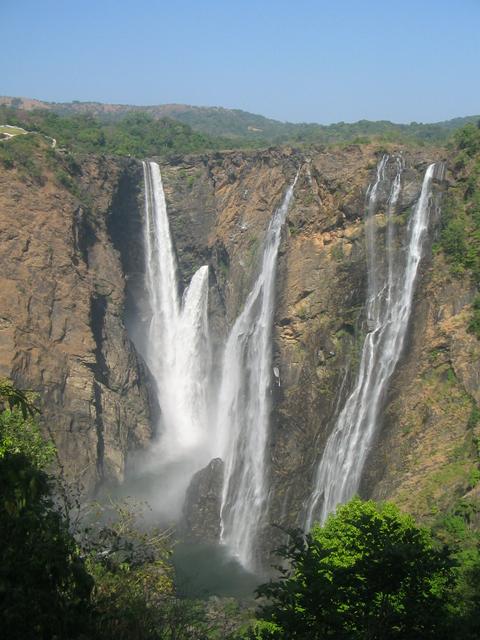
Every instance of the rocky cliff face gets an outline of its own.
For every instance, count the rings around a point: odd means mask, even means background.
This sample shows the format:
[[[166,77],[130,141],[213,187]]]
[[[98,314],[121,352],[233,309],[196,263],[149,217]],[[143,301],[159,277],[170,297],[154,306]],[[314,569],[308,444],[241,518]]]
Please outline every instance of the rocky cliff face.
[[[0,171],[0,330],[0,375],[13,378],[19,387],[39,390],[43,426],[54,438],[67,478],[80,483],[83,490],[91,493],[101,482],[122,480],[128,451],[145,445],[150,436],[149,406],[142,368],[124,328],[125,279],[119,254],[112,242],[109,226],[115,218],[122,219],[126,211],[134,219],[137,206],[138,166],[136,162],[99,159],[85,159],[75,167],[75,189],[69,181],[68,189],[61,184],[62,175],[46,165],[41,180],[32,180],[13,169]],[[129,183],[130,198],[120,197],[122,187]]]
[[[269,459],[272,489],[268,520],[289,525],[302,523],[303,506],[311,491],[315,468],[339,407],[352,387],[357,372],[359,355],[366,329],[365,309],[366,265],[364,229],[365,194],[383,150],[370,146],[354,146],[333,152],[314,151],[308,156],[291,150],[184,158],[161,167],[181,269],[187,280],[197,266],[208,261],[212,267],[212,313],[215,335],[224,335],[241,308],[256,273],[263,236],[269,219],[299,167],[300,175],[284,232],[278,268],[274,350],[273,405]],[[454,449],[465,471],[444,489],[443,503],[451,503],[459,492],[469,489],[464,478],[476,468],[469,417],[473,405],[470,399],[479,371],[476,361],[477,340],[466,333],[466,318],[474,291],[463,281],[461,297],[439,255],[432,264],[430,257],[423,263],[417,287],[409,347],[392,383],[384,422],[366,469],[362,495],[399,499],[409,510],[424,516],[429,515],[418,498],[431,482],[424,467],[436,474],[448,473]],[[434,419],[429,434],[424,428],[415,394],[425,393],[412,373],[412,361],[418,369],[424,352],[445,353],[436,345],[443,334],[463,363],[458,365],[471,391],[458,389],[466,403],[460,423],[452,397],[439,409],[441,428]],[[403,227],[420,192],[423,175],[428,164],[441,158],[437,152],[390,148],[390,154],[402,153],[406,162],[397,224]],[[409,406],[417,422],[406,438],[403,427]],[[443,434],[429,455],[429,443],[439,427]],[[436,182],[435,191],[439,199],[447,184]],[[430,225],[432,238],[438,232],[439,218]],[[422,371],[434,371],[428,357]],[[381,210],[376,218],[381,230],[383,216]],[[418,484],[414,492],[409,487],[409,480]],[[437,285],[432,284],[432,275],[437,273]],[[409,385],[400,384],[403,375]],[[385,242],[381,232],[377,242]],[[443,329],[436,325],[442,317]]]
[[[383,152],[371,147],[351,148],[339,153],[313,156],[289,217],[289,232],[285,241],[287,248],[279,266],[282,275],[276,324],[276,357],[281,383],[275,393],[271,451],[273,492],[270,520],[291,525],[303,525],[306,505],[312,490],[317,465],[336,418],[356,380],[363,341],[368,330],[365,314],[367,266],[364,218],[366,210],[365,196],[368,184],[374,182],[376,166]],[[423,176],[428,163],[439,158],[432,154],[415,153],[405,149],[392,148],[387,151],[392,155],[402,154],[407,164],[402,178],[403,186],[397,208],[398,234],[405,225],[420,192]],[[384,255],[385,235],[384,212],[380,206],[377,215],[377,254]],[[365,498],[371,494],[366,487],[362,493]],[[420,281],[417,291],[419,297],[422,285]]]
[[[240,311],[257,272],[263,238],[271,216],[299,169],[294,201],[283,232],[278,268],[274,340],[271,437],[268,450],[271,497],[267,520],[293,526],[301,522],[303,506],[311,490],[315,468],[339,407],[354,383],[367,322],[364,316],[366,273],[364,226],[365,194],[383,150],[370,144],[332,150],[312,149],[308,155],[291,149],[194,155],[160,161],[173,237],[184,286],[198,266],[210,264],[210,316],[217,357],[228,329]],[[10,171],[1,174],[1,276],[0,373],[42,391],[45,427],[51,429],[70,474],[83,477],[90,488],[104,480],[121,480],[128,452],[148,444],[155,405],[148,401],[148,377],[126,334],[141,340],[141,319],[145,314],[142,241],[141,164],[128,160],[85,159],[81,165],[79,188],[90,204],[49,180],[45,185],[21,184]],[[367,464],[361,494],[393,499],[424,518],[474,490],[478,464],[479,342],[466,331],[474,291],[466,279],[454,279],[440,254],[423,261],[417,287],[408,347],[391,384],[382,427]],[[185,517],[189,530],[214,538],[218,533],[218,465],[216,461],[192,483]],[[391,146],[389,153],[403,153],[406,163],[397,223],[404,226],[419,193],[426,164],[442,157],[430,149],[415,150]],[[449,184],[437,181],[435,189],[439,198]],[[378,227],[382,229],[382,211],[378,212]],[[433,241],[438,219],[431,229]]]
[[[467,330],[475,289],[467,278],[461,279],[453,276],[442,255],[435,255],[425,271],[417,299],[409,347],[394,379],[385,413],[384,428],[364,474],[364,491],[378,499],[389,498],[421,518],[430,518],[456,505],[460,499],[478,501],[478,483],[480,422],[478,408],[480,404],[480,341]]]

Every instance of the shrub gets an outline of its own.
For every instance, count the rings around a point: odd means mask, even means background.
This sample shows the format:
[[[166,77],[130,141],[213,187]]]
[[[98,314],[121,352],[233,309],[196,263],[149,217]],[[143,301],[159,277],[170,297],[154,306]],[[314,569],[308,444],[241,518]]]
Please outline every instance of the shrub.
[[[328,518],[324,526],[315,525],[306,537],[300,531],[290,532],[290,542],[280,550],[280,555],[289,565],[288,569],[279,567],[281,578],[260,587],[257,593],[271,601],[260,608],[260,619],[278,626],[281,630],[259,637],[307,640],[330,638],[341,640],[361,640],[377,638],[420,640],[424,638],[448,638],[450,595],[455,583],[453,564],[446,548],[436,548],[429,531],[417,526],[411,517],[403,514],[392,504],[379,505],[354,499]]]
[[[468,331],[476,336],[480,341],[480,294],[477,294],[472,304],[472,314],[469,323],[468,327]]]
[[[34,412],[26,396],[1,380],[0,389],[0,404],[10,405],[0,413],[0,616],[2,632],[10,639],[34,640],[56,638],[77,638],[89,627],[90,595],[93,584],[78,553],[76,544],[53,501],[51,480],[42,468],[52,459],[54,452],[52,445],[45,443],[33,416]]]

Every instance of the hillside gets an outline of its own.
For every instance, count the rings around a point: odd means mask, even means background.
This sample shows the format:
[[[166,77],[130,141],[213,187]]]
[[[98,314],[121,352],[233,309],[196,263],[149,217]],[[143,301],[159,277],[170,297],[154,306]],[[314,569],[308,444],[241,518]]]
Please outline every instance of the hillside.
[[[96,102],[84,102],[76,101],[64,103],[49,102],[28,98],[0,96],[0,105],[17,108],[26,111],[42,109],[64,116],[91,114],[103,122],[117,122],[133,111],[143,112],[157,119],[168,118],[190,126],[194,131],[212,136],[241,140],[243,146],[251,143],[256,145],[287,142],[304,143],[328,143],[349,142],[367,137],[378,137],[391,141],[414,141],[428,143],[441,143],[447,140],[453,131],[479,119],[480,116],[468,116],[435,123],[421,123],[399,124],[386,121],[373,121],[363,120],[353,123],[341,122],[329,125],[323,125],[315,123],[297,123],[283,122],[237,109],[228,109],[220,107],[202,107],[178,104],[150,105],[151,106],[107,104]]]
[[[32,135],[39,134],[50,139],[62,150],[77,153],[88,153],[98,155],[130,156],[140,158],[228,148],[238,146],[237,142],[230,139],[211,136],[194,131],[187,125],[168,118],[155,119],[149,114],[141,112],[129,112],[121,120],[114,122],[103,121],[90,114],[82,114],[60,115],[44,109],[28,111],[0,105],[0,123],[5,126],[0,129],[0,135],[11,137],[12,130],[31,134],[20,146],[29,146]],[[7,158],[18,151],[18,144],[0,147],[0,156]]]

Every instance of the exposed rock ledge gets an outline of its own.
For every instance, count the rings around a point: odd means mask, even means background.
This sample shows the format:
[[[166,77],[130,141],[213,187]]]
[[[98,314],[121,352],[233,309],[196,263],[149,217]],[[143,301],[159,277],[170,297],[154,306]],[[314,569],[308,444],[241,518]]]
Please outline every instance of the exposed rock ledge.
[[[113,218],[136,214],[140,166],[135,161],[98,158],[83,160],[78,180],[82,196],[77,197],[60,185],[51,173],[43,186],[20,178],[14,170],[0,171],[0,353],[0,376],[12,377],[19,386],[41,391],[42,424],[55,440],[66,476],[80,483],[83,491],[92,492],[101,481],[120,481],[124,473],[127,451],[145,445],[150,436],[149,408],[142,367],[128,338],[123,322],[125,280],[120,258],[109,235],[109,223]]]

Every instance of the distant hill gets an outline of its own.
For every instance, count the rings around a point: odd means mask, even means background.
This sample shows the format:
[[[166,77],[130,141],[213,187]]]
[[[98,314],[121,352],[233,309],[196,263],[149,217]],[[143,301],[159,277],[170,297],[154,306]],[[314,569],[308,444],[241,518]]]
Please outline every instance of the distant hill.
[[[144,112],[156,119],[168,118],[190,126],[195,131],[212,136],[241,140],[248,145],[248,140],[257,145],[261,143],[269,144],[289,142],[296,143],[329,143],[359,141],[371,137],[381,137],[388,140],[407,140],[437,143],[443,143],[453,131],[469,123],[478,121],[480,116],[470,116],[434,123],[422,123],[398,124],[387,121],[374,121],[362,120],[355,123],[340,122],[332,125],[324,125],[313,123],[296,123],[282,122],[259,115],[236,109],[228,109],[220,107],[201,107],[178,104],[169,104],[149,106],[123,105],[73,101],[68,103],[47,102],[29,98],[7,97],[0,97],[0,105],[10,106],[23,110],[45,109],[64,116],[71,116],[77,114],[91,114],[102,121],[110,123],[120,121],[131,111]]]

